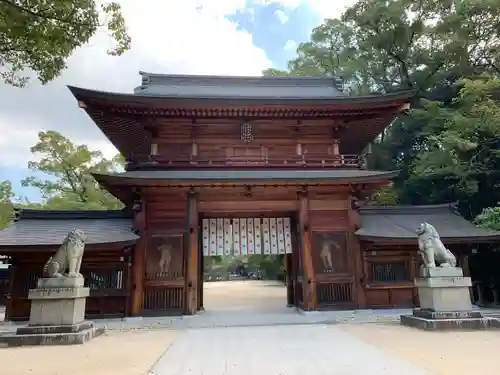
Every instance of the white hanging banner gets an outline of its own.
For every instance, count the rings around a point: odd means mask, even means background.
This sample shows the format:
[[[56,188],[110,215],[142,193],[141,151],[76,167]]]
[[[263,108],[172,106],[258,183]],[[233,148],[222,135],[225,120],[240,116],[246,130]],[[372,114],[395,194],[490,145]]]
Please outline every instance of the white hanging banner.
[[[204,256],[220,256],[233,254],[235,256],[261,254],[269,255],[288,254],[292,253],[291,218],[209,218],[201,220],[202,251]]]
[[[254,224],[253,219],[249,218],[247,220],[247,228],[248,248],[248,254],[251,255],[255,254],[255,250],[254,243],[255,245],[254,239],[255,241],[254,234]]]
[[[245,256],[248,255],[247,228],[247,223],[246,219],[240,219],[240,237],[241,255]]]
[[[255,247],[255,254],[259,254],[258,255],[262,254],[262,240],[261,223],[261,219],[259,218],[254,218],[254,227]]]
[[[222,218],[218,218],[217,221],[217,256],[221,256],[224,255],[224,222]]]
[[[290,218],[283,218],[284,233],[285,245],[285,253],[288,254],[292,254],[292,247],[291,228],[291,223]]]
[[[231,220],[226,218],[224,220],[223,218],[224,226],[224,255],[231,255],[232,245],[233,242],[232,239]]]
[[[271,254],[270,232],[269,224],[269,220],[268,218],[264,218],[262,222],[263,242],[264,250],[264,254],[267,255]]]
[[[232,231],[233,237],[232,235],[233,243],[233,253],[236,257],[241,255],[241,251],[240,230],[240,223],[239,219],[233,219],[232,224]]]
[[[270,218],[270,225],[269,223],[270,230],[271,255],[277,255],[278,253],[277,234],[277,229],[276,218]]]
[[[217,254],[217,223],[216,219],[210,219],[209,224],[209,229],[210,237],[209,235],[210,241],[210,255],[212,256],[216,256]]]
[[[202,239],[203,255],[208,257],[209,253],[209,246],[210,242],[209,235],[210,237],[209,226],[209,220],[207,219],[203,219],[202,222]]]
[[[278,253],[281,254],[285,254],[285,248],[284,233],[283,222],[283,218],[277,218],[277,237]]]

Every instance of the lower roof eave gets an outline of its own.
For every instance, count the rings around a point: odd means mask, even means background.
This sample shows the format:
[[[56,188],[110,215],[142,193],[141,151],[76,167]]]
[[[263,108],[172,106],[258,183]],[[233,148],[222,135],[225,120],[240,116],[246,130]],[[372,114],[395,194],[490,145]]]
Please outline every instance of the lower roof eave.
[[[51,243],[35,244],[24,244],[13,244],[9,245],[5,244],[0,245],[0,255],[5,254],[16,252],[25,251],[27,252],[45,250],[49,250],[53,251],[57,247],[61,246],[61,243],[57,243],[49,244]],[[129,240],[113,242],[85,243],[85,251],[98,251],[104,249],[109,249],[110,247],[117,248],[119,247],[122,248],[135,245],[138,239],[132,239],[134,240]]]
[[[397,245],[395,244],[408,245],[418,245],[418,239],[405,237],[406,238],[388,237],[369,236],[361,235],[356,235],[360,241],[373,243],[376,244],[390,244]],[[458,244],[463,243],[467,244],[492,243],[500,241],[500,235],[494,235],[490,236],[472,236],[468,237],[466,236],[449,238],[441,237],[441,241],[445,244]]]
[[[105,187],[110,186],[141,186],[160,187],[187,186],[224,186],[231,185],[236,186],[253,185],[257,186],[274,185],[334,185],[356,183],[361,183],[382,184],[398,175],[398,171],[370,171],[375,173],[368,175],[357,175],[354,173],[349,176],[329,176],[310,177],[306,175],[305,171],[295,171],[296,176],[277,177],[244,177],[245,171],[235,171],[235,175],[230,175],[226,177],[207,177],[199,178],[195,176],[180,178],[161,178],[161,175],[156,176],[150,173],[147,175],[127,175],[127,172],[115,175],[93,174],[94,178]],[[191,175],[195,175],[197,171],[191,171]],[[243,175],[237,177],[236,173],[242,173]]]

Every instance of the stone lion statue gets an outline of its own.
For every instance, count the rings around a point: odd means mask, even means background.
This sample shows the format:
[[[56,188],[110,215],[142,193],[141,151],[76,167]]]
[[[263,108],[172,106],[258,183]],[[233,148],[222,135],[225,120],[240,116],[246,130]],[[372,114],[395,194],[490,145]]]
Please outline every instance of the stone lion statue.
[[[84,232],[78,229],[74,229],[68,233],[62,244],[53,256],[49,258],[44,267],[43,271],[44,277],[53,278],[69,277],[74,278],[83,277],[80,273],[80,269],[85,246],[86,236]]]
[[[449,249],[446,248],[440,239],[440,237],[436,230],[431,224],[425,222],[420,224],[416,231],[418,238],[418,243],[419,251],[422,257],[425,268],[435,268],[437,262],[440,267],[456,267],[456,259]]]

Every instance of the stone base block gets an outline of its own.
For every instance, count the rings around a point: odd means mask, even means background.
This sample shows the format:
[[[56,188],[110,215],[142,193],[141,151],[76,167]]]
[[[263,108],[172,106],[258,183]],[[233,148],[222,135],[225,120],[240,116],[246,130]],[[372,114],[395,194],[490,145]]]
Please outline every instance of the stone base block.
[[[437,311],[429,309],[413,309],[413,316],[422,318],[427,319],[435,320],[450,319],[475,319],[483,317],[480,311]]]
[[[56,288],[30,289],[29,293],[29,299],[31,300],[30,317],[29,325],[34,326],[65,326],[79,324],[84,321],[86,298],[89,294],[89,288],[75,287],[70,287],[64,288],[60,287]]]
[[[444,319],[429,319],[412,315],[402,315],[400,318],[400,324],[406,326],[430,331],[437,330],[481,330],[493,328],[492,319],[482,318]]]
[[[415,285],[418,290],[421,309],[436,311],[447,311],[451,312],[458,311],[468,311],[472,310],[469,288],[472,285],[470,277],[434,277],[415,279]],[[444,270],[448,271],[454,268],[448,268]]]
[[[70,277],[61,277],[59,278],[39,278],[37,282],[37,288],[42,289],[65,288],[82,288],[84,285],[84,277],[78,277],[74,278]]]
[[[420,276],[424,278],[443,277],[463,277],[463,272],[462,268],[458,267],[444,266],[445,267],[427,268],[420,268]]]
[[[30,325],[18,328],[16,332],[17,335],[28,335],[51,334],[55,334],[76,333],[87,330],[94,329],[96,324],[92,321],[85,321],[78,324],[68,325]]]
[[[12,334],[0,335],[0,346],[14,347],[25,346],[54,345],[76,345],[83,344],[91,340],[95,337],[99,336],[105,333],[105,328],[96,328],[91,321],[87,322],[77,327],[59,326],[43,327],[24,327],[28,329],[24,332],[21,328],[17,330],[16,334]],[[87,325],[90,323],[91,328]],[[26,333],[28,332],[36,332],[34,333]]]

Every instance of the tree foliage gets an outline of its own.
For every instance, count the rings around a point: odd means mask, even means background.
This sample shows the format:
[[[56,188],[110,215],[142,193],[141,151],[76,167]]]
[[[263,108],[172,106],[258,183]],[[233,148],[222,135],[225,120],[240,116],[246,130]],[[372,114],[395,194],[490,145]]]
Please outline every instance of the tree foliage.
[[[0,229],[1,229],[7,226],[11,218],[13,208],[12,201],[14,194],[11,183],[8,181],[0,181]]]
[[[114,40],[116,45],[107,52],[112,55],[120,55],[130,48],[131,40],[126,28],[120,5],[115,2],[98,4],[93,0],[61,0],[57,1],[43,0],[0,0],[0,78],[8,84],[16,86],[23,86],[27,83],[28,79],[24,72],[26,68],[35,72],[40,82],[44,84],[53,80],[66,68],[66,61],[75,49],[87,43],[94,34],[102,27]]]
[[[448,188],[454,190],[455,195],[470,203],[472,215],[478,214],[482,207],[494,205],[500,200],[500,194],[498,190],[500,182],[500,104],[498,100],[500,93],[500,79],[484,76],[473,79],[466,79],[460,82],[463,86],[458,97],[454,101],[454,107],[449,107],[440,102],[427,102],[424,108],[415,111],[415,116],[423,118],[427,124],[426,129],[428,135],[426,148],[420,151],[414,161],[412,178],[417,179],[447,180]]]
[[[412,105],[421,115],[403,116],[396,121],[375,141],[369,167],[374,169],[399,170],[400,174],[394,180],[394,186],[391,190],[397,197],[389,197],[386,190],[376,196],[387,204],[387,200],[407,204],[426,204],[470,198],[463,188],[466,181],[471,182],[471,178],[463,179],[461,188],[457,190],[457,181],[440,175],[419,173],[417,165],[424,162],[423,152],[433,148],[436,143],[434,136],[447,129],[446,124],[437,120],[430,123],[431,114],[436,109],[427,105],[428,101],[438,102],[452,113],[461,104],[454,100],[459,93],[464,78],[473,78],[486,73],[497,78],[500,74],[500,2],[492,0],[472,0],[446,1],[424,0],[418,2],[411,0],[358,0],[352,7],[348,8],[340,18],[328,20],[313,30],[309,41],[299,45],[296,58],[290,61],[286,71],[270,70],[263,72],[268,75],[334,75],[343,79],[345,91],[352,94],[384,93],[410,89],[414,92]],[[483,182],[478,188],[477,197],[491,193],[492,189]],[[469,209],[470,216],[492,200],[474,201],[475,209]],[[427,112],[429,116],[423,116],[421,111]]]
[[[115,172],[118,168],[123,167],[124,162],[121,156],[117,156],[111,160],[106,159],[100,151],[92,151],[85,145],[76,145],[56,131],[39,132],[39,141],[31,149],[32,154],[42,157],[37,161],[29,161],[29,168],[36,172],[41,172],[51,178],[43,180],[34,176],[28,177],[22,181],[23,186],[33,187],[39,189],[45,201],[43,207],[50,209],[117,209],[123,207],[120,202],[104,189],[100,188],[90,173],[108,173]]]
[[[474,220],[477,225],[484,228],[495,230],[500,230],[500,205],[498,204],[493,207],[488,207],[482,210],[480,214],[476,216],[475,220]]]

